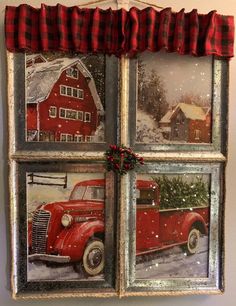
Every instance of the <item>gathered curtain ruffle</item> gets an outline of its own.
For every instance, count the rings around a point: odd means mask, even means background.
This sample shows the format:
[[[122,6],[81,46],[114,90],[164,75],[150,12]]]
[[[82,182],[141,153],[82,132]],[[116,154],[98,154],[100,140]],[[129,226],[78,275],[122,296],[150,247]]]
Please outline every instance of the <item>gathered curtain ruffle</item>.
[[[127,54],[131,57],[146,50],[156,52],[164,48],[169,52],[176,52],[180,54],[188,54],[198,56],[214,55],[227,58],[233,57],[234,31],[234,17],[220,15],[213,11],[207,14],[199,14],[195,9],[186,14],[183,8],[179,13],[172,12],[170,7],[159,11],[150,7],[140,10],[134,6],[128,12],[124,9],[116,10],[109,9],[105,10],[99,8],[93,9],[75,7],[67,7],[59,4],[55,6],[48,6],[43,3],[39,9],[23,4],[17,7],[7,6],[5,13],[5,33],[7,50],[14,52],[20,52],[29,51],[33,52],[46,51],[74,51],[82,53],[98,53],[113,54],[119,57],[123,54]]]

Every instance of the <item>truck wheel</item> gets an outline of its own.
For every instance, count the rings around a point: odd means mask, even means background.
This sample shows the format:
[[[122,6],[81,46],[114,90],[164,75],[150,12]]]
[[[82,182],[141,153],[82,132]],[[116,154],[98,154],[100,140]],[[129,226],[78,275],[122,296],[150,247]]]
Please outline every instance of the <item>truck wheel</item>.
[[[197,228],[192,228],[189,233],[187,242],[186,249],[187,255],[191,255],[195,254],[199,246],[199,239],[200,237],[199,230],[195,229]]]
[[[101,240],[97,239],[93,239],[88,242],[88,243],[85,249],[83,256],[82,262],[84,271],[89,275],[94,276],[99,274],[103,271],[104,267],[104,244]]]

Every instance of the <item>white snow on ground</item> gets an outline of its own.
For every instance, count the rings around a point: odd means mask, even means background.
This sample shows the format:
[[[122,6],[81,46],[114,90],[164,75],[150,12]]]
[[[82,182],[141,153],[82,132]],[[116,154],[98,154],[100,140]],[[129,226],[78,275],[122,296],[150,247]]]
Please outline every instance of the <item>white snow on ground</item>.
[[[149,260],[143,256],[142,258],[138,257],[138,263],[136,266],[136,279],[150,279],[173,278],[183,277],[190,278],[195,278],[207,277],[208,261],[208,237],[200,237],[200,246],[198,251],[195,255],[187,256],[180,247],[175,247],[165,251],[160,251],[148,256]],[[57,265],[49,267],[45,264],[40,262],[36,263],[28,263],[28,281],[47,280],[87,280],[96,280],[105,278],[102,274],[98,276],[85,278],[74,270],[72,265]]]
[[[154,257],[152,254],[152,258],[146,261],[145,258],[138,258],[138,262],[139,262],[136,266],[136,279],[149,279],[172,278],[176,278],[181,277],[192,278],[196,277],[200,278],[203,277],[207,277],[208,261],[208,236],[200,237],[200,244],[198,252],[192,256],[188,256],[183,252],[182,248],[177,246],[173,248],[169,249],[165,251],[156,252]]]
[[[27,278],[28,276],[28,281],[47,280],[59,281],[62,280],[90,280],[88,281],[103,279],[105,275],[101,274],[97,276],[96,276],[85,278],[74,270],[72,265],[61,265],[47,266],[46,264],[39,262],[36,262],[32,263],[28,263],[28,271]]]
[[[145,112],[139,109],[137,110],[136,129],[136,138],[137,142],[154,143],[166,143],[168,142],[163,136],[161,128],[158,127],[157,123],[153,117]]]

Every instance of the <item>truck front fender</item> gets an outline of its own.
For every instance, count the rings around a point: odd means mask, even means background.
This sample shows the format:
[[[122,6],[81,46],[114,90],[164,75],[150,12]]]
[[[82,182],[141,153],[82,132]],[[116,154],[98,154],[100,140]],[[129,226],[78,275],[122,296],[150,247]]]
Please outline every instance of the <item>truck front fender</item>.
[[[199,230],[202,234],[207,234],[208,232],[208,228],[207,230],[206,224],[202,216],[199,214],[195,212],[190,212],[185,216],[181,229],[182,236],[181,240],[187,241],[189,232],[192,227],[193,227]]]
[[[58,251],[60,256],[70,256],[71,261],[78,261],[82,258],[86,244],[91,237],[93,237],[98,233],[104,233],[104,222],[99,220],[94,221],[90,221],[81,223],[77,223],[73,224],[70,228],[64,229],[60,234],[54,245],[54,249]]]

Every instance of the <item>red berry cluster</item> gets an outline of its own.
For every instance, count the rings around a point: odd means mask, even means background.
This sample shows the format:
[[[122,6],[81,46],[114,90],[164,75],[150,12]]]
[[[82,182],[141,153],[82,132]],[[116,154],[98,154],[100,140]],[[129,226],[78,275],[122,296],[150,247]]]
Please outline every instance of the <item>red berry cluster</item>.
[[[132,151],[131,149],[124,146],[110,145],[108,150],[105,152],[106,162],[106,169],[109,171],[113,171],[122,175],[127,173],[127,171],[134,169],[138,164],[143,165],[144,163],[144,159],[133,152]]]

